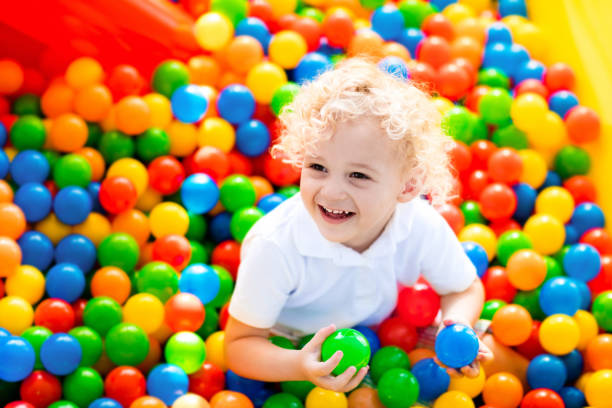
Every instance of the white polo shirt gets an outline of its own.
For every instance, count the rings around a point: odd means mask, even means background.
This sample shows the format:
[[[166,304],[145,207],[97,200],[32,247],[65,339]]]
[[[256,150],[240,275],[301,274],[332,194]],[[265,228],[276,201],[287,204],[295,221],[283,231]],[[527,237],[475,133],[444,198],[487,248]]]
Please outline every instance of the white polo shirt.
[[[278,332],[294,337],[316,332],[323,327],[333,323],[339,328],[359,325],[376,325],[391,314],[397,302],[398,283],[411,287],[421,274],[440,295],[462,291],[468,288],[477,276],[475,268],[444,218],[423,199],[415,199],[406,203],[400,203],[381,235],[366,251],[360,253],[346,246],[326,240],[305,208],[298,193],[282,203],[258,221],[249,231],[242,244],[238,277],[228,312],[236,319],[248,325],[259,328],[273,328]]]

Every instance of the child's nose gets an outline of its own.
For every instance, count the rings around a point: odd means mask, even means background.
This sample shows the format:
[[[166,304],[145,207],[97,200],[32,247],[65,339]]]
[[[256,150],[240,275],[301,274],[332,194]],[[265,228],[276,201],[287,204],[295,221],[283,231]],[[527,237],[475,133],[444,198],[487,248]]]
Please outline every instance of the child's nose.
[[[344,188],[343,183],[339,180],[327,180],[324,184],[321,190],[321,193],[325,199],[330,201],[335,200],[341,200],[346,198],[347,194]]]

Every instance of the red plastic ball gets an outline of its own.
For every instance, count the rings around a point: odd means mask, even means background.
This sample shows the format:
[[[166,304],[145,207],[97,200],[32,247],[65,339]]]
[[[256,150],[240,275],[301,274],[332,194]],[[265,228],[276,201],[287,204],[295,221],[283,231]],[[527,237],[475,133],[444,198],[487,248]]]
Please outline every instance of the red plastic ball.
[[[201,368],[201,369],[189,376],[189,392],[197,394],[210,401],[213,395],[225,388],[225,376],[223,370],[222,370],[211,362],[206,361]]]
[[[145,86],[145,81],[136,68],[130,65],[117,65],[111,72],[107,81],[107,85],[113,97],[114,101],[118,101],[124,97],[132,95],[140,95]]]
[[[438,313],[440,308],[440,297],[428,284],[417,282],[414,286],[401,289],[399,293],[396,308],[398,317],[405,323],[412,326],[420,327],[424,327],[432,324]]]
[[[153,189],[164,195],[169,195],[178,191],[185,177],[185,170],[179,161],[175,158],[171,156],[162,156],[153,160],[148,166],[149,184]]]
[[[596,248],[600,255],[612,255],[612,238],[609,233],[605,230],[601,228],[594,228],[587,231],[580,239],[581,243],[589,244]]]
[[[383,347],[386,346],[393,345],[402,349],[407,353],[414,349],[418,340],[418,334],[416,328],[404,322],[398,317],[391,317],[382,322],[377,331],[377,333]]]
[[[188,174],[197,173],[205,173],[215,180],[218,181],[227,176],[230,172],[230,162],[227,154],[214,146],[204,146],[195,151],[193,155],[189,156],[189,168],[185,165]]]
[[[444,204],[437,208],[438,213],[445,219],[453,231],[457,234],[462,230],[465,225],[465,218],[462,211],[455,205],[450,203],[448,204]]]
[[[430,92],[434,90],[436,85],[437,75],[436,71],[430,64],[421,61],[417,61],[414,65],[410,67],[409,72],[409,77],[415,84],[418,88],[426,92]]]
[[[327,37],[328,44],[333,47],[338,47],[347,48],[355,32],[355,27],[350,15],[344,11],[338,10],[326,16],[322,25],[323,34]]]
[[[219,326],[221,330],[225,330],[226,325],[229,318],[229,302],[228,302],[220,309],[219,316]]]
[[[317,21],[311,18],[306,17],[302,17],[295,20],[289,29],[298,33],[305,39],[309,53],[317,50],[319,46],[322,33],[321,27]]]
[[[83,316],[84,310],[88,302],[88,300],[84,299],[79,299],[71,304],[72,308],[74,312],[75,319],[74,321],[74,325],[75,327],[82,326],[83,324]]]
[[[565,189],[569,191],[573,198],[576,205],[585,202],[595,202],[597,198],[597,192],[594,184],[591,179],[585,176],[579,175],[575,175],[564,181],[563,186]]]
[[[238,152],[234,151],[227,154],[230,168],[230,174],[240,174],[244,175],[249,176],[253,173],[253,165],[250,159]]]
[[[540,80],[531,78],[530,79],[526,79],[522,81],[515,87],[515,92],[517,98],[520,94],[528,93],[534,93],[538,94],[547,100],[549,95],[549,90]]]
[[[521,231],[522,229],[521,225],[516,221],[510,218],[505,219],[501,219],[493,221],[488,225],[493,231],[497,237],[501,236],[505,232],[514,230],[517,231]]]
[[[438,36],[443,38],[448,42],[452,41],[455,35],[452,23],[450,21],[447,17],[440,13],[434,13],[425,18],[421,26],[421,30],[428,36]]]
[[[37,370],[31,373],[22,383],[20,389],[20,395],[23,401],[25,401],[37,408],[44,408],[48,406],[52,403],[61,399],[62,393],[62,386],[60,381],[53,375],[45,371]]]
[[[563,399],[554,391],[549,389],[541,388],[539,389],[531,390],[525,395],[521,403],[520,408],[564,408],[565,406]]]
[[[512,184],[518,182],[522,173],[523,169],[522,159],[515,149],[506,147],[501,148],[491,155],[488,162],[488,172],[492,180],[504,183]]]
[[[473,66],[475,65],[466,58],[462,57],[457,58],[453,59],[452,63],[463,69],[467,74],[469,78],[469,86],[470,88],[477,83],[478,77],[478,70]]]
[[[108,212],[112,214],[118,214],[134,207],[138,198],[138,194],[136,188],[130,179],[120,176],[116,176],[105,179],[100,186],[99,195],[99,200],[102,207]]]
[[[418,44],[416,52],[418,60],[425,62],[432,66],[436,70],[451,60],[451,48],[447,40],[438,36],[430,36],[425,38]]]
[[[284,162],[279,158],[273,158],[269,155],[266,155],[264,162],[264,173],[266,178],[275,185],[280,187],[294,184],[298,182],[301,172],[290,164]]]
[[[205,319],[205,310],[203,305],[199,299],[194,295],[190,293],[178,293],[171,297],[165,304],[165,321],[172,331],[176,332],[183,331],[197,331],[201,326]]]
[[[510,283],[505,269],[501,266],[491,266],[486,272],[482,278],[482,282],[485,289],[485,300],[496,299],[502,300],[510,304],[517,292],[516,288]]]
[[[146,380],[142,373],[136,368],[129,366],[121,366],[115,368],[107,374],[104,384],[104,388],[106,396],[114,399],[124,407],[128,407],[132,402],[146,393]]]
[[[517,203],[516,195],[512,189],[506,185],[501,183],[493,183],[483,189],[479,197],[480,207],[482,215],[489,220],[493,221],[510,218],[516,209]]]
[[[275,25],[275,18],[273,10],[270,4],[265,0],[254,0],[250,2],[248,10],[249,10],[249,16],[258,18],[264,22],[268,27],[271,32],[277,31]]]
[[[575,75],[571,67],[564,63],[555,63],[548,67],[544,76],[544,83],[552,93],[561,90],[572,90],[575,84]]]
[[[219,265],[227,269],[235,281],[237,274],[238,266],[240,262],[240,244],[233,240],[229,240],[220,243],[215,247],[211,255],[211,264]]]
[[[485,85],[476,85],[467,95],[465,101],[465,107],[474,112],[478,112],[478,105],[480,100],[482,96],[490,92],[490,87]]]
[[[464,142],[452,140],[451,147],[448,153],[449,155],[451,165],[450,167],[452,172],[457,176],[464,172],[471,167],[472,155],[470,149]]]
[[[461,99],[466,95],[471,86],[471,79],[467,71],[463,68],[454,63],[448,63],[439,68],[436,79],[437,89],[442,96],[454,101]]]
[[[539,329],[541,325],[541,322],[534,320],[532,324],[532,330],[527,340],[520,345],[516,346],[516,350],[522,355],[530,360],[538,355],[546,353],[541,344],[539,338]]]
[[[75,313],[71,305],[62,299],[50,298],[42,301],[36,308],[34,315],[34,325],[46,327],[54,333],[67,332],[75,326]]]
[[[568,111],[564,119],[569,138],[572,142],[580,144],[592,142],[599,139],[601,128],[601,123],[598,113],[587,107],[578,105]]]
[[[288,13],[281,16],[277,19],[277,30],[280,31],[286,30],[290,30],[294,23],[298,20],[298,16],[294,13]]]
[[[191,246],[188,239],[183,236],[175,234],[169,234],[155,240],[152,250],[153,260],[167,263],[173,267],[178,271],[182,271],[189,263],[191,256]]]
[[[490,141],[486,140],[477,140],[470,145],[470,150],[472,154],[472,169],[476,169],[485,170],[488,168],[488,164],[489,158],[499,149],[496,145]]]
[[[5,405],[4,408],[38,408],[33,405],[27,402],[23,401],[14,401]]]
[[[490,183],[490,179],[487,171],[481,170],[474,170],[467,178],[466,183],[464,183],[466,188],[465,191],[466,198],[469,199],[479,200],[481,194],[484,190]]]
[[[600,293],[608,290],[612,290],[612,255],[602,255],[601,258],[601,268],[599,274],[593,279],[586,283],[591,291],[591,295],[593,299],[597,297]]]

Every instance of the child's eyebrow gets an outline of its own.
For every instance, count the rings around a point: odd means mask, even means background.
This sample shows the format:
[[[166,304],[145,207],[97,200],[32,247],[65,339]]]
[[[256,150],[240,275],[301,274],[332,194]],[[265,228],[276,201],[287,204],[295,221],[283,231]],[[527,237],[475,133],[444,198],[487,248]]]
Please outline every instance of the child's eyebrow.
[[[363,168],[372,172],[378,174],[378,171],[375,169],[364,163],[360,163],[353,162],[349,163],[347,163],[351,166]]]

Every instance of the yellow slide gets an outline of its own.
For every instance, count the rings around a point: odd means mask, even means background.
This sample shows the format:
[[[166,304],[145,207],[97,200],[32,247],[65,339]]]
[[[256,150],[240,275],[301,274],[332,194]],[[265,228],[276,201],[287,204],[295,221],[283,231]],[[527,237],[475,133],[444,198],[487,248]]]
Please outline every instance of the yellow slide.
[[[581,104],[593,109],[600,114],[602,129],[599,141],[583,146],[591,153],[592,163],[590,175],[596,184],[598,195],[598,203],[602,208],[608,220],[606,230],[612,234],[612,224],[609,217],[612,217],[612,23],[609,19],[612,15],[612,0],[528,0],[529,19],[541,29],[548,45],[546,65],[556,62],[565,62],[573,68],[576,75],[576,84],[575,91]]]

